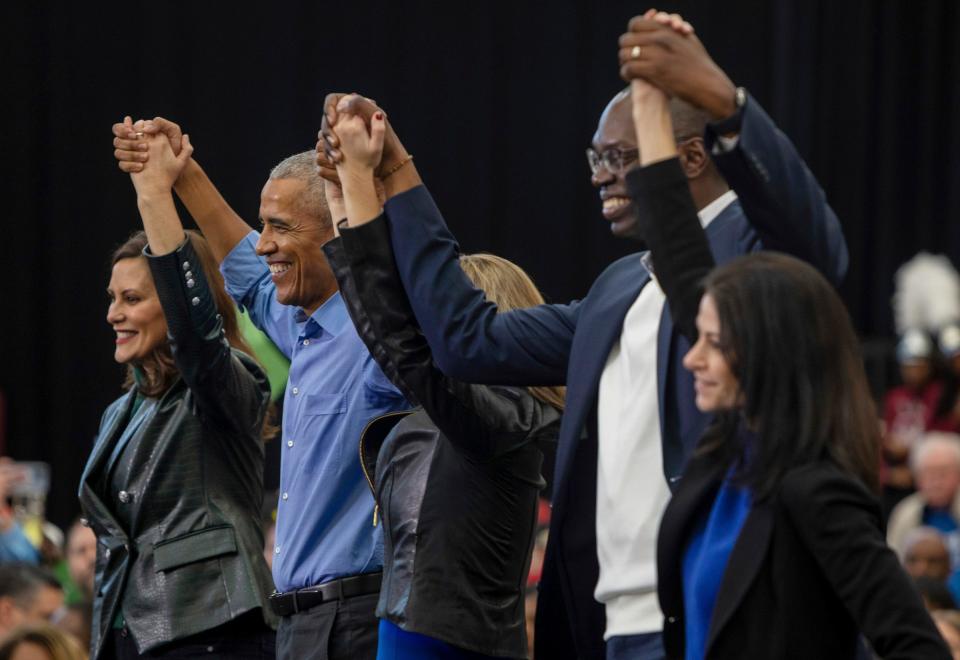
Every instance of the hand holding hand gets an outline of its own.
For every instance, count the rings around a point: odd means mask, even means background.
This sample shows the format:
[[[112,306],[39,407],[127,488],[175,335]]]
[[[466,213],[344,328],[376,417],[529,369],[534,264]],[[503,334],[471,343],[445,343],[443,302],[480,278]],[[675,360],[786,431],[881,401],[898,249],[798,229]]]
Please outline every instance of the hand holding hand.
[[[707,111],[715,120],[726,118],[735,112],[735,87],[723,70],[718,67],[694,33],[692,28],[678,16],[659,13],[651,14],[652,9],[644,15],[632,18],[627,31],[619,40],[620,75],[628,82],[636,78],[642,78],[672,96],[676,96]]]
[[[338,118],[332,134],[338,138],[340,159],[337,168],[342,176],[345,171],[356,174],[371,174],[379,166],[383,152],[386,129],[386,118],[382,111],[377,111],[369,118],[369,126],[363,115],[353,112],[353,95],[341,98],[337,106]]]
[[[163,134],[167,139],[174,155],[179,155],[182,143],[182,132],[179,125],[161,117],[156,117],[152,120],[138,120],[135,124],[130,116],[126,116],[123,122],[114,124],[112,130],[114,137],[113,144],[115,148],[114,155],[121,170],[129,173],[142,171],[144,165],[149,159],[149,152],[146,137]]]
[[[192,155],[193,149],[187,134],[180,135],[176,156],[165,133],[156,132],[144,136],[149,164],[141,164],[140,171],[130,173],[131,179],[137,191],[138,196],[142,197],[170,192],[173,186]]]
[[[379,111],[386,119],[386,113],[372,100],[357,94],[332,93],[327,95],[324,104],[324,115],[321,128],[318,134],[317,150],[318,154],[317,161],[319,173],[324,179],[337,180],[336,167],[342,158],[340,138],[334,130],[341,113],[359,116],[369,128],[374,115]],[[381,160],[374,173],[377,178],[381,179],[401,163],[409,159],[408,154],[389,122],[385,120],[385,128]]]

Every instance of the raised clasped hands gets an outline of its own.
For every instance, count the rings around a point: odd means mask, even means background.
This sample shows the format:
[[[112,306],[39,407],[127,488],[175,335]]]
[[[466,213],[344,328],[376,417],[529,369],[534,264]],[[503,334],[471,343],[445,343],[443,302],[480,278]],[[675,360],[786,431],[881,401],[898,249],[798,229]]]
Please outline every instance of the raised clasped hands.
[[[145,130],[140,142],[146,145],[145,156],[137,171],[131,171],[130,176],[139,197],[170,193],[175,183],[192,155],[193,149],[187,134],[181,135],[175,152],[167,135],[155,130]],[[149,122],[145,122],[142,128],[153,129]]]
[[[620,36],[618,53],[621,77],[628,82],[639,79],[654,85],[669,96],[676,96],[697,107],[704,109],[716,120],[728,117],[735,111],[735,87],[725,73],[711,58],[689,24],[676,14],[668,14],[652,9],[630,20],[627,32]]]

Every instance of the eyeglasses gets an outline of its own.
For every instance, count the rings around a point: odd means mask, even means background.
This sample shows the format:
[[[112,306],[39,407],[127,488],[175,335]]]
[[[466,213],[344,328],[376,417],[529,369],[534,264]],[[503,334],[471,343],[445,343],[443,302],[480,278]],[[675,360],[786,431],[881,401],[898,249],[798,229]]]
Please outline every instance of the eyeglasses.
[[[608,172],[615,174],[621,174],[627,166],[638,159],[639,154],[639,150],[635,148],[627,149],[612,148],[604,151],[598,154],[593,148],[587,148],[586,153],[587,160],[592,174],[596,175],[601,165],[602,164]]]

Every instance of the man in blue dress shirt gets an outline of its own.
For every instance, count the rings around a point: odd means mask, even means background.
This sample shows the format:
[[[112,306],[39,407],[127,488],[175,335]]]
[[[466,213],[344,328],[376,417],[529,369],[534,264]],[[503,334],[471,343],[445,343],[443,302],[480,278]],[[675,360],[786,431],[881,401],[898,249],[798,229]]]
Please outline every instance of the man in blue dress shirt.
[[[367,421],[385,413],[410,407],[379,369],[354,330],[321,247],[334,236],[321,179],[316,175],[315,151],[290,156],[273,169],[261,193],[261,232],[253,231],[226,203],[198,164],[192,160],[175,184],[178,195],[203,231],[220,264],[228,292],[291,361],[284,402],[281,473],[273,573],[277,591],[270,602],[281,619],[277,639],[278,657],[295,659],[372,658],[376,657],[376,607],[382,566],[382,534],[374,524],[374,500],[359,461],[358,442]],[[161,118],[133,125],[128,119],[114,126],[116,153],[124,172],[139,168],[138,134],[163,131],[177,151],[181,142],[180,127]]]

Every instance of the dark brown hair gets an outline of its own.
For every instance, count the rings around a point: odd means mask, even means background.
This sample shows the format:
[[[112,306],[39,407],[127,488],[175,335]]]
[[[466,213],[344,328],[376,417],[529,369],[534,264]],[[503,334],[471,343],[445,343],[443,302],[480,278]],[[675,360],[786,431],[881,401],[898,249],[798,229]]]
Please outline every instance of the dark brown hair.
[[[193,230],[187,230],[186,234],[200,260],[203,272],[209,284],[217,310],[221,316],[225,335],[232,347],[251,356],[255,355],[240,333],[235,304],[225,290],[224,282],[208,244],[201,234]],[[164,342],[149,355],[137,364],[142,372],[139,385],[135,378],[135,364],[128,365],[127,374],[124,384],[125,388],[139,387],[139,391],[145,396],[158,397],[168,390],[179,375],[168,344]],[[133,233],[128,240],[115,250],[111,259],[111,265],[128,258],[143,258],[143,251],[148,243],[145,232],[141,230]]]
[[[716,452],[732,463],[747,450],[747,462],[738,475],[760,499],[770,494],[788,469],[826,457],[874,491],[878,490],[879,430],[876,412],[865,375],[858,341],[842,301],[824,277],[811,266],[788,255],[766,252],[740,257],[714,270],[705,281],[705,295],[711,295],[718,311],[721,347],[741,388],[743,409],[721,414],[705,436],[700,452]],[[756,446],[741,447],[737,426],[742,423],[756,433]]]

